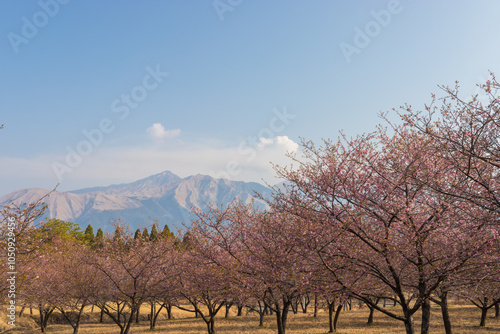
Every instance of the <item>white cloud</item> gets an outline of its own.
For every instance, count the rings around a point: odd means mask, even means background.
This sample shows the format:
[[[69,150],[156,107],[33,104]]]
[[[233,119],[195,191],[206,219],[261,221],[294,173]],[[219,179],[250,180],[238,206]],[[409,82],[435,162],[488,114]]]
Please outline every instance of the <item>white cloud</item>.
[[[217,147],[213,145],[188,143],[176,148],[168,147],[128,147],[112,148],[100,147],[87,156],[82,157],[82,163],[63,175],[63,181],[60,186],[59,190],[72,190],[86,187],[103,186],[118,183],[131,182],[164,171],[169,170],[182,177],[198,174],[204,174],[219,178],[228,178],[234,181],[259,182],[265,181],[270,184],[278,183],[271,162],[281,166],[289,165],[291,161],[286,156],[287,152],[296,152],[299,145],[285,135],[272,138],[260,138],[258,142],[253,144],[242,142],[232,146]],[[56,175],[51,166],[54,161],[64,164],[66,157],[66,151],[60,155],[54,156],[50,155],[38,156],[31,159],[14,159],[6,157],[0,157],[0,165],[10,167],[2,171],[1,181],[9,181],[9,191],[21,188],[17,186],[12,190],[13,184],[23,184],[22,188],[30,187],[41,187],[50,188],[58,182]],[[26,175],[30,175],[29,186],[26,182]]]
[[[284,148],[287,152],[293,153],[294,152],[298,149],[299,145],[292,140],[290,139],[286,136],[278,136],[271,139],[272,138],[260,138],[257,146],[262,148],[268,146],[275,145],[276,147],[280,147]]]
[[[149,135],[155,139],[160,140],[164,139],[165,138],[171,138],[176,137],[181,134],[181,130],[179,129],[166,130],[164,126],[160,123],[154,123],[153,125],[146,130]]]

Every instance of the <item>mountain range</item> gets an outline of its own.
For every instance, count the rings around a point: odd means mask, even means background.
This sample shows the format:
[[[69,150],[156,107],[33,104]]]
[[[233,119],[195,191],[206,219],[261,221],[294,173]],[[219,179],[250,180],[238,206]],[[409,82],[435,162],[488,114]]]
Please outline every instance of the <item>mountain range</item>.
[[[226,205],[235,200],[240,200],[247,204],[253,201],[257,206],[262,208],[266,207],[266,202],[254,196],[258,193],[265,197],[270,197],[272,192],[270,188],[254,182],[231,181],[226,179],[216,179],[210,176],[200,174],[182,178],[168,171],[166,171],[134,182],[103,187],[95,187],[66,192],[60,191],[54,191],[44,200],[48,207],[45,218],[56,218],[77,223],[83,230],[89,223],[94,229],[101,228],[106,232],[110,232],[114,229],[110,222],[113,219],[121,219],[129,225],[132,229],[143,228],[157,220],[161,229],[167,223],[171,229],[181,228],[183,224],[189,224],[195,216],[191,213],[191,208],[199,208],[205,211],[209,205]],[[51,191],[38,188],[30,188],[12,192],[0,198],[0,207],[12,203],[34,202]]]

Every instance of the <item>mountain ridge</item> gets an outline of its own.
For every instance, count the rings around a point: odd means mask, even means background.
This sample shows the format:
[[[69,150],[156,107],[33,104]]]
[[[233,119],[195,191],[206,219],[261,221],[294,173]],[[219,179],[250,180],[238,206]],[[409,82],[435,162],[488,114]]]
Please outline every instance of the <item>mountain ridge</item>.
[[[263,208],[267,206],[266,202],[254,196],[257,192],[265,198],[271,197],[271,189],[255,182],[232,181],[225,179],[216,179],[210,176],[198,174],[182,178],[169,171],[165,171],[133,182],[100,187],[92,187],[68,191],[53,191],[44,201],[48,206],[45,218],[56,218],[77,223],[83,229],[89,224],[95,228],[101,228],[105,231],[111,232],[113,228],[109,221],[116,219],[121,219],[134,229],[143,228],[155,221],[162,227],[167,224],[174,229],[179,228],[178,224],[188,225],[194,217],[191,211],[192,207],[205,211],[209,205],[227,205],[233,201],[239,199],[246,203],[254,202],[257,206]],[[0,205],[4,206],[10,203],[19,204],[25,202],[34,202],[51,191],[39,188],[29,188],[15,191],[0,197]]]

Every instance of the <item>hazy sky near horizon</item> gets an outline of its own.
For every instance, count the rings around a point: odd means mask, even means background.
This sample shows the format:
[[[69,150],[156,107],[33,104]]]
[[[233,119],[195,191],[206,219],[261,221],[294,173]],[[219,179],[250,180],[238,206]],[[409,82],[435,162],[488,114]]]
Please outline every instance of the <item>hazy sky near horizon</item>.
[[[301,138],[318,142],[323,138],[336,138],[342,129],[349,135],[372,131],[381,120],[378,115],[409,102],[417,110],[431,101],[431,93],[441,94],[437,85],[453,85],[457,79],[465,96],[477,93],[476,84],[487,80],[489,71],[500,73],[499,1],[419,1],[233,0],[111,1],[55,0],[21,1],[0,1],[0,123],[6,126],[0,133],[0,196],[15,190],[33,187],[52,189],[59,182],[59,191],[128,182],[169,170],[183,177],[197,173],[246,181],[276,183],[270,163],[287,164],[285,152],[298,150]]]

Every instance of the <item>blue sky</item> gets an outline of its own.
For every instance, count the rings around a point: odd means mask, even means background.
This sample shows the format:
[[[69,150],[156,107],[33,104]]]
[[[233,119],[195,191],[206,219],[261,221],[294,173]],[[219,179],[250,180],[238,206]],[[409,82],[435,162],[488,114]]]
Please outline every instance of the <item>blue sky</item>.
[[[499,1],[443,1],[343,1],[285,0],[111,1],[55,0],[24,1],[4,0],[0,4],[0,123],[6,126],[0,133],[0,195],[19,189],[33,187],[52,188],[59,182],[59,191],[133,181],[168,169],[182,177],[198,173],[244,181],[276,183],[269,161],[286,164],[285,151],[296,151],[301,137],[318,142],[323,138],[336,138],[341,129],[350,135],[372,131],[380,121],[378,114],[408,102],[418,109],[430,101],[430,93],[439,93],[438,85],[450,85],[459,80],[465,96],[476,93],[475,84],[487,80],[489,70],[500,74]]]

